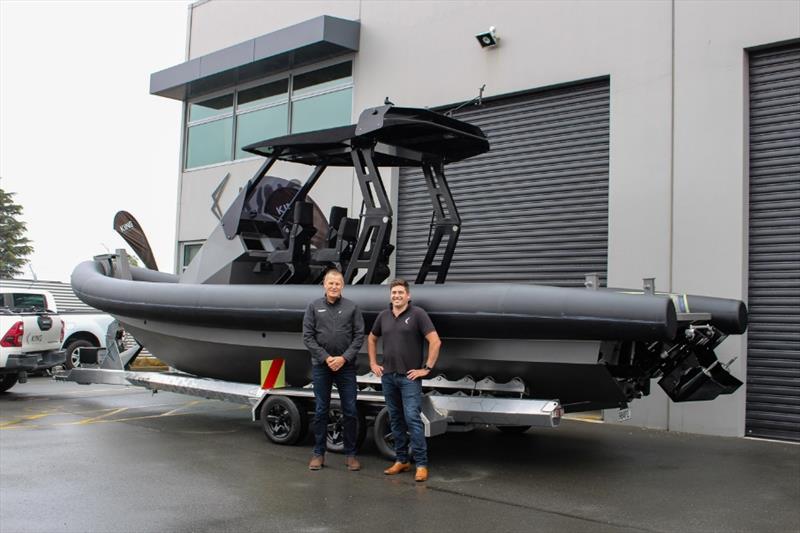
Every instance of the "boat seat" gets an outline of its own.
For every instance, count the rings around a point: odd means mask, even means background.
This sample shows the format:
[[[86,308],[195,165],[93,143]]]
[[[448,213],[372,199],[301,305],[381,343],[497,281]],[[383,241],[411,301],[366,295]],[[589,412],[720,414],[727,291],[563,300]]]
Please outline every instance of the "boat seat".
[[[275,284],[287,284],[304,282],[309,276],[310,272],[309,264],[310,260],[310,241],[316,230],[313,224],[313,204],[306,202],[296,202],[293,208],[293,223],[289,233],[287,248],[283,250],[277,250],[270,253],[268,259],[273,265],[282,264],[287,266],[286,272],[277,280]]]
[[[332,246],[327,248],[322,248],[312,252],[312,262],[316,264],[324,264],[329,266],[333,266],[342,271],[343,263],[349,260],[358,237],[358,229],[359,223],[358,219],[343,217],[339,223],[338,230],[335,231],[336,239]]]
[[[329,222],[329,228],[325,240],[327,248],[335,248],[337,244],[339,229],[342,219],[347,218],[348,209],[340,206],[333,206],[330,211],[328,220]]]

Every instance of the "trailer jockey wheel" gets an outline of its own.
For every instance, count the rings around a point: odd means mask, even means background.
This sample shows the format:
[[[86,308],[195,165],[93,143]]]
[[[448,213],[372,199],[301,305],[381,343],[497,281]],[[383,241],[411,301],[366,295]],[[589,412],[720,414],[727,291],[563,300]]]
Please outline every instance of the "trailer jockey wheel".
[[[344,430],[344,415],[339,401],[332,401],[330,406],[327,430],[327,442],[326,447],[328,451],[335,453],[344,453],[344,440],[343,436]],[[360,408],[357,412],[356,449],[360,449],[366,437],[366,432],[367,424],[366,419]]]
[[[305,409],[290,398],[282,396],[270,396],[262,405],[260,416],[263,429],[268,439],[277,444],[288,445],[294,445],[305,437],[308,431],[308,417]]]

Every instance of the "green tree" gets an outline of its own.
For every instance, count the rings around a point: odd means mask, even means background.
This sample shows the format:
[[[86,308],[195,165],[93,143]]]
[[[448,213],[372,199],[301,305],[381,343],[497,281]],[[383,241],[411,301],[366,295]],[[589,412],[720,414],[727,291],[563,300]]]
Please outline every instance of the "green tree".
[[[7,193],[0,187],[0,278],[11,278],[23,272],[22,268],[27,262],[27,258],[33,251],[30,241],[25,235],[26,224],[16,219],[22,212],[22,207],[14,203],[13,199],[14,193]]]

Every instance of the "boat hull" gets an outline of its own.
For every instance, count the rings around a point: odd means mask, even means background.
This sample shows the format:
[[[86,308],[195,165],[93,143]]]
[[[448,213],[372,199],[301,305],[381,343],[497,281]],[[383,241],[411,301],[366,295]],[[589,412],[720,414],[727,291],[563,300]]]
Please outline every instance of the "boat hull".
[[[523,339],[495,340],[445,337],[434,377],[441,374],[449,380],[458,380],[468,376],[477,381],[489,377],[501,384],[515,378],[521,379],[535,396],[559,399],[567,412],[617,407],[626,401],[613,377],[604,365],[598,365],[600,343],[596,341]],[[284,360],[287,386],[304,386],[311,382],[311,359],[298,333],[265,332],[243,329],[220,329],[117,316],[122,325],[154,355],[172,367],[191,374],[231,381],[260,384],[263,380],[262,362],[277,359]],[[363,350],[357,357],[358,374],[369,373],[368,356]],[[379,342],[379,361],[382,356],[382,347]]]
[[[411,293],[414,304],[427,309],[444,343],[436,369],[450,380],[491,378],[500,383],[519,377],[525,384],[527,397],[559,399],[569,412],[625,405],[633,393],[621,385],[622,378],[647,391],[650,378],[643,378],[639,366],[621,374],[612,367],[625,364],[624,351],[675,342],[678,330],[677,312],[670,296],[513,284],[452,284],[412,286]],[[200,376],[247,383],[263,383],[263,361],[284,359],[287,385],[304,386],[310,382],[311,358],[302,343],[302,319],[309,302],[322,296],[322,287],[305,285],[209,285],[182,283],[174,276],[132,267],[126,280],[110,276],[102,262],[84,262],[73,271],[72,286],[79,298],[90,305],[114,315],[131,334],[159,358],[177,370]],[[379,285],[346,287],[345,296],[360,305],[368,332],[380,312],[388,307],[388,287]],[[736,301],[709,299],[720,310],[733,313],[727,322],[738,328],[735,315],[740,309]],[[366,353],[358,357],[359,373],[369,371]]]

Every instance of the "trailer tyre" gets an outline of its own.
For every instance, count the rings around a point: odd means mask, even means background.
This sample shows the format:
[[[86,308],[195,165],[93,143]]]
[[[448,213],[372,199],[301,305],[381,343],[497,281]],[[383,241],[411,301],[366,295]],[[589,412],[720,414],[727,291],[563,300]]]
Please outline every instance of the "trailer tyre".
[[[396,456],[394,446],[394,440],[391,429],[389,413],[386,406],[375,416],[373,439],[377,450],[385,457],[390,460],[395,460]],[[409,445],[409,457],[413,462],[413,448]]]
[[[262,405],[260,416],[264,432],[268,439],[277,444],[286,445],[294,445],[304,438],[308,431],[308,417],[305,410],[290,398],[282,396],[270,396]]]
[[[16,384],[18,380],[17,374],[4,374],[0,376],[0,392],[6,392]]]
[[[75,368],[79,365],[80,361],[79,349],[83,347],[93,347],[94,345],[89,341],[81,339],[75,339],[65,346],[66,358],[64,365],[65,369],[68,370]]]
[[[333,401],[330,406],[327,430],[327,442],[326,447],[328,451],[335,453],[344,453],[344,448],[343,427],[344,417],[340,401]],[[356,450],[360,449],[366,437],[367,421],[361,409],[357,409]]]

